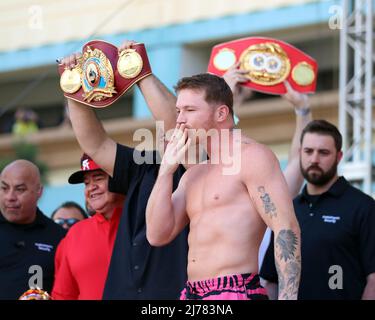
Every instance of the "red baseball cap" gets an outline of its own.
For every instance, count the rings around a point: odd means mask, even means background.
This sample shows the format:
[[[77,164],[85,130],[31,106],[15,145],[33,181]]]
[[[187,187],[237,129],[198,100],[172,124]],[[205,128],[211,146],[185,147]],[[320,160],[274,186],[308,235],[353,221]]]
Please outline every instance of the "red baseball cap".
[[[69,177],[68,182],[71,184],[76,184],[83,183],[84,179],[84,173],[86,172],[98,170],[102,170],[87,154],[83,154],[80,161],[81,163],[81,170],[75,172]]]

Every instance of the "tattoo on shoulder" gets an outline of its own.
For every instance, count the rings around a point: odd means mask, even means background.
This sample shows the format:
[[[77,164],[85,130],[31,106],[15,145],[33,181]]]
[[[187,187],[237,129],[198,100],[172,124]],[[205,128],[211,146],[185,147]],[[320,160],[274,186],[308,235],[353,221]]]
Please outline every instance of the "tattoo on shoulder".
[[[274,204],[271,199],[270,195],[266,192],[264,186],[260,186],[257,191],[261,193],[260,197],[263,203],[264,209],[266,214],[269,214],[271,218],[277,216],[276,208]]]
[[[287,261],[291,259],[295,256],[296,249],[297,243],[298,245],[297,237],[293,231],[291,230],[281,230],[278,234],[277,238],[276,239],[276,246],[278,246],[280,259],[283,260]]]

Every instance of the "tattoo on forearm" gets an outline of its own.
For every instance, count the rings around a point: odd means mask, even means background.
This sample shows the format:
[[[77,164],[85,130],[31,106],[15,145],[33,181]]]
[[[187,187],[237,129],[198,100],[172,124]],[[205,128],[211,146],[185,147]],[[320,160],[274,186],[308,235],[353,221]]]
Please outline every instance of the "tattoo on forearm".
[[[299,283],[300,281],[301,261],[298,238],[292,230],[281,230],[278,234],[275,240],[275,264],[278,275],[279,283],[279,298],[286,299],[297,299]]]
[[[295,254],[297,243],[298,245],[297,238],[294,232],[290,230],[281,230],[278,235],[276,240],[276,244],[280,252],[280,260],[284,259],[285,261],[289,260],[293,258]]]
[[[257,191],[261,193],[260,197],[263,203],[264,209],[266,214],[269,214],[271,218],[277,216],[276,208],[270,197],[270,196],[265,190],[264,186],[260,186]]]
[[[298,284],[300,272],[300,265],[298,261],[299,260],[300,260],[298,256],[296,260],[297,261],[292,261],[286,264],[285,271],[289,276],[288,282],[287,285],[289,287],[294,287],[297,282]]]
[[[278,291],[281,292],[285,290],[285,280],[283,272],[281,272],[280,264],[275,259],[276,272],[277,270],[278,278]]]

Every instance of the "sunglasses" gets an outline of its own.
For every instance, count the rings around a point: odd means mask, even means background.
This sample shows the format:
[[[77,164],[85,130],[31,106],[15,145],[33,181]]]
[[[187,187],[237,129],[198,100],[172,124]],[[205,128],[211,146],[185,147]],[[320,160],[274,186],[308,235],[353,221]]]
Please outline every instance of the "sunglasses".
[[[60,218],[58,218],[53,221],[61,226],[63,226],[65,224],[69,226],[70,227],[79,221],[80,221],[79,219],[71,218],[66,219]]]

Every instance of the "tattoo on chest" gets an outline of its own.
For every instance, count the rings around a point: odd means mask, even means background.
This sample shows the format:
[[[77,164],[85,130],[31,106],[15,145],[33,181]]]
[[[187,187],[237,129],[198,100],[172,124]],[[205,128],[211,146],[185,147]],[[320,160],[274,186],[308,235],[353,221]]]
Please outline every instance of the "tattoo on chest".
[[[257,191],[261,193],[260,197],[263,203],[264,209],[266,214],[269,214],[271,218],[277,216],[276,208],[274,204],[271,199],[270,195],[266,192],[264,187],[263,186],[259,186]]]

